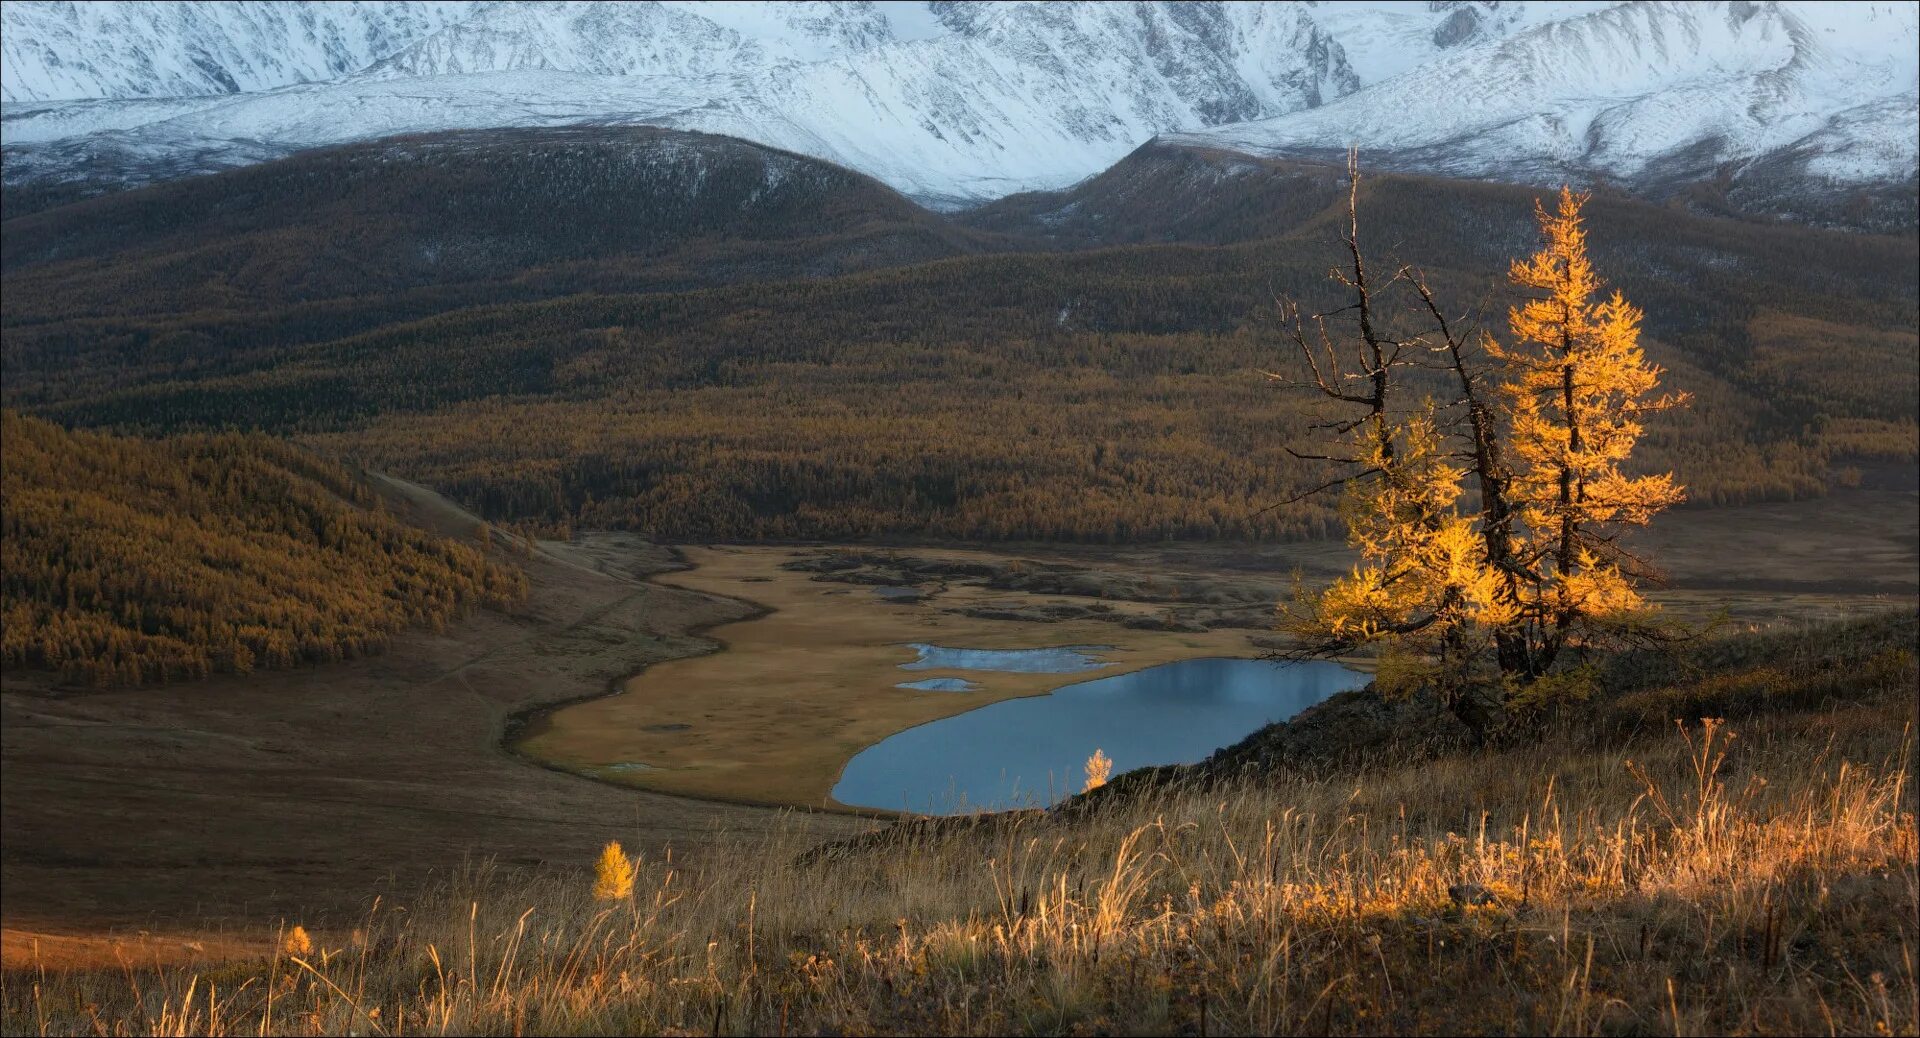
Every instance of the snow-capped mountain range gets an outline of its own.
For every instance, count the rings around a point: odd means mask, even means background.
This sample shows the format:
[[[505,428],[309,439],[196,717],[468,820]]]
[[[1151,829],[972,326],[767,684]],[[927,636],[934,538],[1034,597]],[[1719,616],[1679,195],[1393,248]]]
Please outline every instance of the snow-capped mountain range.
[[[422,131],[578,124],[644,124],[728,134],[844,164],[927,202],[958,204],[1068,185],[1103,170],[1149,139],[1259,155],[1320,157],[1357,145],[1372,163],[1453,175],[1536,182],[1605,180],[1631,187],[1749,176],[1812,191],[1911,183],[1920,146],[1920,4],[1883,2],[1330,2],[674,2],[249,2],[82,4],[11,0],[0,6],[0,134],[7,184],[105,177],[136,181],[247,164],[309,147]]]

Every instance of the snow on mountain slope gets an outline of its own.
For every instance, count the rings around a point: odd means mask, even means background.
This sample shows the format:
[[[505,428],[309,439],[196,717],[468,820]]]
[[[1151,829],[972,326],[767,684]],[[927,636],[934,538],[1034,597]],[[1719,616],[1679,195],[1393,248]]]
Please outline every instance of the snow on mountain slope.
[[[401,133],[494,126],[643,123],[734,135],[846,164],[923,200],[959,203],[1078,182],[1152,138],[1263,155],[1332,155],[1356,143],[1377,163],[1446,174],[1534,181],[1583,180],[1671,184],[1719,178],[1743,162],[1766,170],[1769,197],[1792,191],[1794,178],[1880,184],[1913,177],[1916,3],[1608,3],[1595,1],[1267,3],[869,2],[741,3],[498,0],[485,4],[156,4],[95,7],[9,1],[0,11],[7,42],[0,124],[7,183],[145,179],[229,166],[309,147]]]
[[[867,4],[699,7],[629,4],[504,5],[435,34],[367,71],[369,76],[477,73],[526,68],[607,75],[710,75],[729,70],[738,78],[709,80],[704,102],[648,116],[672,126],[732,134],[833,159],[871,173],[923,198],[981,198],[1030,187],[1065,185],[1116,160],[1163,127],[1213,125],[1316,104],[1358,85],[1341,57],[1298,4],[1078,4],[1002,2],[941,10],[953,30],[922,40],[896,40],[883,14]],[[749,22],[745,15],[764,9],[792,28],[780,33]],[[610,97],[630,97],[629,83],[609,83]],[[838,53],[824,60],[800,61],[806,51]],[[633,108],[622,103],[608,118],[625,119]],[[724,11],[728,26],[703,20]]]
[[[235,95],[212,94],[177,97],[79,100],[8,103],[4,110],[4,140],[7,145],[41,144],[157,124],[173,118],[232,102]]]
[[[548,71],[524,70],[421,79],[364,77],[330,84],[303,84],[241,96],[138,105],[163,106],[164,118],[144,124],[67,137],[55,136],[62,119],[85,117],[77,109],[97,102],[70,102],[35,106],[18,118],[8,112],[7,182],[56,181],[78,174],[140,181],[215,170],[276,158],[301,149],[435,130],[599,124],[670,126],[679,112],[703,103],[716,88],[703,80],[680,77],[612,77]],[[15,122],[21,123],[19,145],[13,138]]]
[[[1615,5],[1620,0],[1533,0],[1521,3],[1491,4],[1454,0],[1422,4],[1391,0],[1350,0],[1322,5],[1314,13],[1315,20],[1343,48],[1361,83],[1368,86],[1404,73],[1453,49],[1505,36],[1538,25],[1599,11]]]
[[[1920,109],[1920,90],[1844,109],[1828,118],[1823,126],[1781,150],[1783,157],[1800,157],[1806,172],[1837,181],[1862,181],[1913,174],[1915,163],[1915,111]]]
[[[142,123],[147,106],[11,106],[1,113],[0,142],[9,146],[8,182],[102,169],[101,155],[132,176],[144,160],[173,173],[182,163],[225,164],[214,142],[224,138],[248,155],[397,133],[480,126],[641,121],[740,136],[830,159],[873,174],[921,198],[965,200],[1068,184],[1106,166],[1160,130],[1248,119],[1322,103],[1358,86],[1338,46],[1317,27],[1308,4],[1050,3],[1004,0],[994,3],[928,6],[918,20],[865,3],[741,4],[495,3],[411,43],[349,77],[246,95],[229,104],[184,107]],[[918,26],[912,40],[895,35],[896,22]]]
[[[1271,156],[1324,154],[1355,145],[1375,163],[1453,174],[1507,179],[1602,178],[1631,182],[1711,177],[1725,164],[1751,161],[1782,149],[1808,148],[1807,171],[1848,181],[1893,181],[1912,177],[1916,162],[1916,13],[1915,4],[1753,4],[1737,3],[1633,3],[1543,24],[1453,51],[1329,105],[1259,121],[1167,136],[1170,142]]]
[[[908,193],[927,199],[980,199],[1036,187],[1064,186],[1110,164],[1164,127],[1204,125],[1311,105],[1353,88],[1352,73],[1299,5],[1077,4],[1005,3],[970,6],[958,31],[935,39],[894,43],[827,62],[771,69],[750,84],[742,97],[676,117],[674,125],[761,139],[868,171]]]
[[[530,69],[614,76],[651,75],[697,76],[750,70],[782,62],[816,61],[871,47],[890,39],[889,22],[869,4],[820,2],[767,5],[746,5],[570,0],[558,3],[494,5],[414,43],[371,66],[362,74],[389,78],[450,75]]]
[[[475,5],[469,0],[354,0],[340,3],[300,4],[269,0],[159,0],[142,3],[80,3],[51,0],[7,0],[0,12],[0,99],[9,102],[227,94],[335,78],[358,70],[420,38],[469,16]]]

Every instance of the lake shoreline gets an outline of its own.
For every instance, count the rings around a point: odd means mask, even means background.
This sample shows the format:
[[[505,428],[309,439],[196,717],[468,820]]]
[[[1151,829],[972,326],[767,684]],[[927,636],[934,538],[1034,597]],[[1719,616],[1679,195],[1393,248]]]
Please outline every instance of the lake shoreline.
[[[912,661],[902,648],[916,642],[1018,649],[1067,645],[1114,645],[1099,676],[1124,674],[1176,660],[1206,657],[1256,658],[1269,651],[1251,640],[1262,632],[1240,629],[1200,632],[1129,629],[1112,622],[1037,623],[960,615],[982,598],[1007,598],[1003,591],[949,587],[923,600],[903,604],[780,567],[819,548],[744,546],[684,546],[677,550],[689,567],[648,576],[658,586],[725,597],[754,607],[754,615],[717,624],[699,635],[717,647],[706,653],[652,666],[621,681],[619,690],[550,710],[517,730],[514,752],[548,767],[618,785],[743,805],[795,807],[873,816],[875,809],[840,803],[829,796],[848,760],[891,736],[933,720],[1011,699],[1048,695],[1064,685],[1061,674],[995,675],[975,692],[920,692],[893,687],[905,678],[975,675],[942,667],[902,674],[898,665]],[[804,762],[779,756],[801,736],[781,730],[778,742],[767,738],[778,721],[752,713],[756,703],[833,739],[832,753],[813,745]],[[645,754],[708,737],[717,721],[727,734],[746,735],[746,746],[719,745],[720,761],[684,752],[660,762]],[[767,774],[757,783],[741,773],[762,763],[743,752],[757,746],[771,754]],[[830,692],[829,715],[794,707],[811,692]],[[782,681],[791,688],[783,694],[755,687],[747,678]],[[1131,603],[1121,615],[1151,611],[1152,603]]]

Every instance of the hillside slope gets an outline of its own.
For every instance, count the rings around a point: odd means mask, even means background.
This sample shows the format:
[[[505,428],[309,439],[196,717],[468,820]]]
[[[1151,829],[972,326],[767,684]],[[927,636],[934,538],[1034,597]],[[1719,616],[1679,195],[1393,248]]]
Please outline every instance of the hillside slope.
[[[0,24],[5,30],[0,52],[6,69],[0,75],[0,99],[11,102],[96,98],[156,98],[219,95],[333,78],[362,69],[412,42],[466,18],[475,5],[467,0],[375,0],[347,5],[300,5],[271,2],[160,2],[140,4],[82,4],[23,0],[9,3]]]
[[[338,466],[261,436],[191,437],[152,442],[63,429],[10,411],[3,413],[5,528],[0,596],[6,666],[54,669],[69,680],[96,686],[147,684],[333,660],[376,652],[392,634],[410,625],[443,625],[474,605],[503,607],[525,593],[524,579],[472,547],[429,535],[390,518],[371,491]]]
[[[975,248],[978,235],[953,227],[869,178],[823,162],[730,138],[640,127],[457,132],[398,138],[325,150],[211,177],[190,179],[33,212],[10,206],[0,260],[8,286],[9,323],[75,316],[247,309],[427,289],[474,301],[585,291],[694,286],[749,278],[800,277],[936,258]]]
[[[663,537],[864,537],[885,534],[1093,539],[1315,534],[1334,519],[1317,501],[1269,509],[1309,486],[1312,473],[1282,447],[1310,421],[1306,401],[1273,388],[1261,373],[1284,362],[1271,309],[1276,294],[1328,305],[1340,186],[1328,168],[1157,145],[1069,193],[1011,199],[957,221],[923,211],[869,181],[768,209],[764,219],[669,225],[661,255],[622,252],[619,198],[522,216],[517,194],[476,195],[477,226],[503,243],[460,261],[475,278],[440,282],[413,250],[435,238],[431,220],[400,213],[442,180],[489,185],[487,152],[430,151],[447,166],[366,179],[320,208],[198,198],[214,250],[200,267],[170,212],[188,185],[164,185],[25,217],[1,310],[8,404],[81,424],[159,429],[254,426],[290,433],[447,492],[490,517],[638,528]],[[1912,458],[1916,350],[1913,240],[1720,220],[1609,196],[1593,202],[1593,252],[1601,271],[1647,311],[1648,348],[1697,405],[1654,424],[1645,463],[1678,470],[1697,504],[1816,494],[1862,457]],[[1448,302],[1497,328],[1512,294],[1500,275],[1533,245],[1532,191],[1497,185],[1388,176],[1369,181],[1363,201],[1367,240],[1378,260],[1421,264]],[[230,174],[235,183],[305,186],[303,159]],[[274,246],[282,235],[369,260],[345,271]],[[530,254],[585,258],[513,270],[515,242]],[[372,294],[304,298],[366,285]],[[255,248],[274,262],[236,265]]]
[[[1920,42],[1920,8],[1905,3],[1815,4],[1713,4],[1648,2],[1583,13],[1458,47],[1406,73],[1313,109],[1171,135],[1172,142],[1260,155],[1328,159],[1357,146],[1376,167],[1536,184],[1609,184],[1655,200],[1682,196],[1714,186],[1722,203],[1823,222],[1899,231],[1915,226],[1915,168],[1920,157],[1920,72],[1913,59]]]
[[[1088,806],[904,823],[818,851],[806,829],[749,833],[707,855],[645,853],[631,863],[631,890],[600,900],[589,851],[568,870],[530,879],[477,872],[312,937],[319,948],[347,947],[348,926],[369,939],[316,977],[263,954],[220,970],[223,985],[183,1007],[142,995],[185,988],[193,971],[131,964],[36,978],[39,999],[9,998],[0,1021],[9,1030],[256,1033],[267,1021],[252,988],[278,982],[273,1023],[294,1033],[336,1033],[364,1015],[395,1031],[568,1033],[1167,1034],[1912,1033],[1920,987],[1910,964],[1916,845],[1912,759],[1914,623],[1908,615],[1708,645],[1600,701],[1646,723],[1566,724],[1535,742],[1408,763],[1388,753],[1359,769],[1263,768],[1224,782],[1123,789]],[[1730,721],[1698,721],[1702,709],[1723,711]]]

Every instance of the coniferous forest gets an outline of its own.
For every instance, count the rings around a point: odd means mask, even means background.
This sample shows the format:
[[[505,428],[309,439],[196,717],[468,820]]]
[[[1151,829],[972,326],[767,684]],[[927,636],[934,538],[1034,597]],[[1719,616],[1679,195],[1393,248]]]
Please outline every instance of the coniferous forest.
[[[4,337],[7,404],[64,423],[146,434],[254,428],[432,486],[496,521],[633,530],[665,539],[912,537],[1110,541],[1324,536],[1336,529],[1330,502],[1298,498],[1313,470],[1284,451],[1317,416],[1265,376],[1291,372],[1272,301],[1332,307],[1339,177],[1330,169],[1151,147],[1070,193],[1015,197],[951,218],[928,213],[869,179],[742,142],[655,130],[459,133],[354,146],[24,214],[8,221]],[[1723,219],[1603,194],[1592,203],[1595,262],[1649,313],[1646,350],[1696,405],[1652,423],[1642,450],[1647,471],[1674,471],[1696,506],[1817,496],[1859,470],[1915,456],[1914,242],[1910,239]],[[1465,328],[1500,328],[1513,301],[1504,265],[1532,242],[1532,189],[1385,175],[1363,189],[1382,264],[1417,263]]]
[[[0,214],[0,1034],[1221,1035],[1338,1034],[1920,1035],[1915,687],[1920,684],[1920,97],[1920,3],[1111,3],[471,2],[1,3]]]
[[[1333,310],[1341,196],[1335,170],[1153,146],[1070,192],[1012,197],[957,217],[932,214],[859,174],[741,141],[653,130],[553,130],[446,134],[347,147],[48,208],[11,195],[0,328],[7,421],[7,661],[51,666],[92,684],[137,683],[364,654],[402,627],[513,598],[519,581],[473,552],[393,523],[339,462],[427,483],[489,519],[535,530],[626,529],[659,539],[917,538],[1118,542],[1338,536],[1335,500],[1307,494],[1318,468],[1288,452],[1324,416],[1270,379],[1297,375],[1275,301]],[[1730,220],[1604,195],[1593,200],[1595,261],[1649,313],[1645,348],[1694,405],[1651,421],[1635,465],[1677,474],[1694,506],[1813,497],[1915,454],[1914,244],[1910,239]],[[1384,175],[1362,189],[1383,265],[1417,264],[1469,332],[1501,326],[1512,300],[1503,265],[1533,238],[1528,188]],[[1416,369],[1411,393],[1445,391]]]
[[[9,411],[4,413],[4,536],[0,541],[0,608],[4,614],[4,663],[57,669],[67,680],[96,686],[148,684],[356,657],[379,651],[396,632],[413,625],[439,627],[474,606],[505,607],[525,593],[525,579],[471,546],[433,536],[386,513],[375,494],[341,466],[259,434],[185,435],[155,442],[90,432],[75,432]]]

